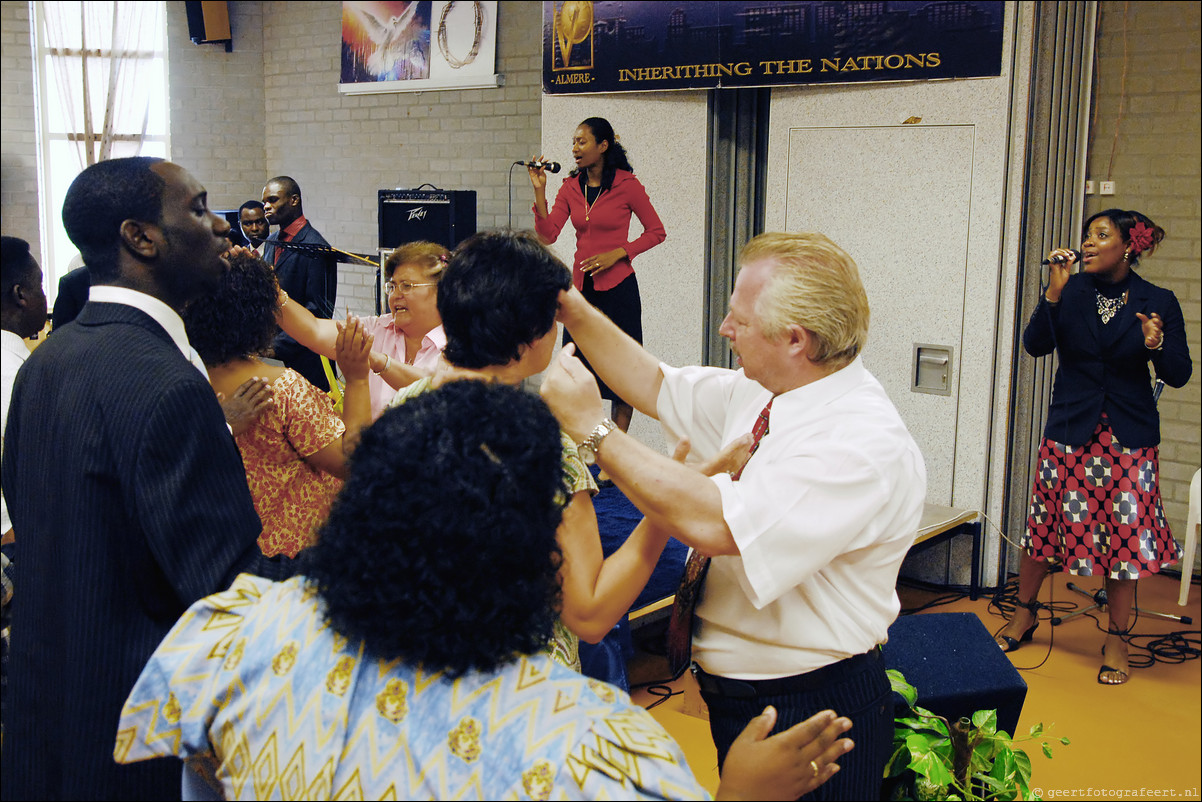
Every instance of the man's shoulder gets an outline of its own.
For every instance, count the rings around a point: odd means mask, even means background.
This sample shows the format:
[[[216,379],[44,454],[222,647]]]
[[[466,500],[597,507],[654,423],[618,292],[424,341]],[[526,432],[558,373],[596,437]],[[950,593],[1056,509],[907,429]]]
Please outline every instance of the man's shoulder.
[[[329,246],[329,242],[324,237],[313,225],[310,221],[306,221],[306,223],[297,234],[292,241],[307,244],[312,244]]]

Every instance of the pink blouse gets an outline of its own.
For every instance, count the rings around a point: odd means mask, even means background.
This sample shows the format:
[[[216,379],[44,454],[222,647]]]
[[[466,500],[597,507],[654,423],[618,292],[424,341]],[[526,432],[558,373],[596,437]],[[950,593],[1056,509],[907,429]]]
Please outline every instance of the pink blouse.
[[[405,342],[403,333],[394,326],[391,313],[384,315],[361,318],[368,333],[374,337],[373,350],[386,355],[395,360],[405,361]],[[431,372],[436,368],[439,357],[446,345],[446,337],[441,324],[426,334],[412,364],[416,368]],[[379,417],[396,395],[397,390],[389,385],[378,375],[371,371],[369,375],[369,387],[373,420]]]

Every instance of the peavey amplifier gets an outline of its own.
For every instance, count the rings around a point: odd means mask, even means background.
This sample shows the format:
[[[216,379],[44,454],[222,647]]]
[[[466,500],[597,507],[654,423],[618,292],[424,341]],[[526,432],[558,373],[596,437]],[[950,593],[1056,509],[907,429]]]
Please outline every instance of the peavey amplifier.
[[[476,232],[476,210],[477,192],[470,190],[417,189],[378,190],[378,212],[379,248],[389,250],[409,242],[423,240],[439,243],[450,249]]]

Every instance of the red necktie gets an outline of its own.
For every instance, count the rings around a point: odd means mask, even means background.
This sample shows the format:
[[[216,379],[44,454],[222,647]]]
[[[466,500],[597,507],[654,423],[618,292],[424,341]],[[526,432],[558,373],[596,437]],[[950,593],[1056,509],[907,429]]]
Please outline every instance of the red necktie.
[[[273,258],[272,262],[273,266],[278,265],[278,262],[284,249],[278,245],[273,246]],[[291,240],[291,236],[288,235],[281,231],[278,238],[279,242],[287,242]]]
[[[709,567],[710,559],[694,549],[688,558],[674,602],[667,634],[667,655],[673,680],[690,666],[693,616],[700,591]],[[757,450],[762,438],[768,431],[772,398],[759,415],[752,429],[753,441],[749,449],[748,460]],[[732,476],[732,481],[739,481],[747,461]]]

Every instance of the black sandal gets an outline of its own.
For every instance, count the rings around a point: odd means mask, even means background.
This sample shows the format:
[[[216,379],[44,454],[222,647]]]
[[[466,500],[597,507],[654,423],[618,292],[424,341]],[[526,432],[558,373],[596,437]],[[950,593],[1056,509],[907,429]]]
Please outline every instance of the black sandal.
[[[1039,624],[1038,617],[1038,612],[1042,605],[1036,599],[1026,603],[1019,603],[1019,606],[1025,607],[1032,613],[1035,618],[1034,622],[1018,639],[1005,635],[1001,635],[1001,629],[994,637],[996,642],[999,638],[1007,644],[1004,647],[999,644],[1004,653],[1009,653],[1018,649],[1021,644],[1032,640],[1034,631],[1038,628]]]

